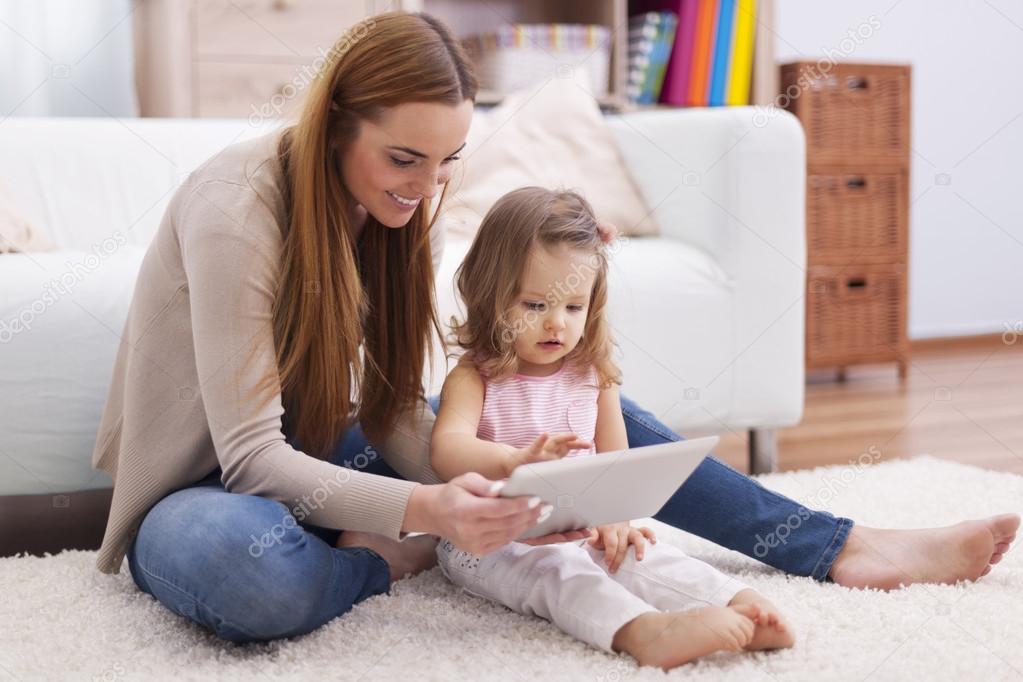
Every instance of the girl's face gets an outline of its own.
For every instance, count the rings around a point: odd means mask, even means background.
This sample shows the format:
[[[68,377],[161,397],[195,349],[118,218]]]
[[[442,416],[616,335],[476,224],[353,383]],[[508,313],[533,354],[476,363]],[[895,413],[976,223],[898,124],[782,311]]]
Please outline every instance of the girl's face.
[[[559,370],[561,360],[577,346],[582,337],[589,310],[590,296],[597,274],[592,262],[592,254],[560,244],[553,247],[533,246],[522,276],[522,286],[510,316],[511,329],[515,335],[514,348],[519,360],[519,373],[543,377]]]
[[[405,227],[422,200],[432,198],[449,178],[454,164],[465,142],[472,116],[473,104],[471,100],[465,100],[458,105],[417,102],[400,104],[384,110],[377,122],[362,120],[358,134],[341,156],[341,173],[346,186],[358,203],[383,225],[394,228]]]

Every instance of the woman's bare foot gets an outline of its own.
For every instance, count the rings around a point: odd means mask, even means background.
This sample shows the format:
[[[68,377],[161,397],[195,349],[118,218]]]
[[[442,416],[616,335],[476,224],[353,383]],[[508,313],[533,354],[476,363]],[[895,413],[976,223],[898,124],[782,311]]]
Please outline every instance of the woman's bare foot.
[[[436,548],[438,537],[431,535],[422,535],[406,539],[400,542],[378,534],[372,533],[346,530],[341,533],[335,547],[363,547],[371,549],[382,557],[389,565],[392,584],[408,574],[414,575],[437,565]]]
[[[991,571],[991,566],[1000,561],[1015,538],[1021,517],[1016,514],[1004,514],[985,519],[966,521],[948,527],[913,530],[889,530],[854,526],[843,549],[828,572],[833,581],[846,587],[890,590],[916,583],[953,583],[963,580],[976,580]]]
[[[752,641],[755,628],[754,619],[757,614],[757,606],[741,605],[734,607],[707,607],[681,612],[651,612],[642,614],[625,625],[616,632],[612,645],[614,651],[625,651],[631,655],[643,666],[655,666],[667,670],[717,651],[739,651]]]
[[[737,593],[729,603],[729,606],[750,605],[757,607],[758,615],[750,618],[757,624],[751,642],[743,648],[749,650],[759,650],[788,648],[794,646],[795,638],[791,628],[775,605],[762,595],[754,590],[748,588]]]

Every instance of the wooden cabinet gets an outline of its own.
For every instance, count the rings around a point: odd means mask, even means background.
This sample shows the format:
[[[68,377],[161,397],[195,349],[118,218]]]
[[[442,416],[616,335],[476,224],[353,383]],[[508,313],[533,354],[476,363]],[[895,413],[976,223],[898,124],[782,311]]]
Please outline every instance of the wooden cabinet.
[[[141,116],[230,117],[271,118],[295,112],[314,74],[314,68],[346,30],[368,14],[376,3],[357,0],[149,0],[140,4],[134,15],[136,78]]]
[[[837,367],[842,377],[847,366],[870,362],[896,361],[901,378],[905,378],[908,360],[907,310],[910,132],[910,67],[901,65],[861,64],[823,64],[816,62],[795,62],[781,67],[781,103],[800,119],[806,134],[807,162],[806,210],[808,271],[806,299],[806,363],[808,368]]]
[[[370,13],[367,3],[356,0],[191,0],[183,4],[190,5],[193,28],[193,47],[195,59],[203,63],[236,59],[252,63],[261,61],[306,63],[322,49],[325,53],[346,29]]]

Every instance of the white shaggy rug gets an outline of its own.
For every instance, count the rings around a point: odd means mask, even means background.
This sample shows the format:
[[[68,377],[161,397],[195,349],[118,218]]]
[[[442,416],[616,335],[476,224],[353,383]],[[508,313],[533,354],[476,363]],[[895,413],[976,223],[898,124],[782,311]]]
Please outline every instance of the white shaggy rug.
[[[669,541],[754,585],[778,604],[793,623],[798,640],[792,650],[755,654],[719,654],[664,674],[656,668],[638,668],[629,656],[611,656],[570,639],[545,621],[519,615],[459,592],[436,569],[396,584],[391,594],[374,597],[307,636],[264,644],[228,644],[164,608],[132,583],[126,563],[117,577],[94,570],[95,552],[67,551],[56,556],[0,558],[0,681],[49,679],[124,680],[144,679],[445,680],[473,679],[618,681],[627,679],[730,680],[1023,680],[1023,550],[1015,549],[980,583],[956,586],[916,586],[896,592],[856,591],[786,575],[653,521],[661,541]],[[1023,477],[991,472],[925,457],[864,467],[853,465],[762,476],[763,484],[807,503],[880,527],[929,526],[1007,511],[1023,512]]]

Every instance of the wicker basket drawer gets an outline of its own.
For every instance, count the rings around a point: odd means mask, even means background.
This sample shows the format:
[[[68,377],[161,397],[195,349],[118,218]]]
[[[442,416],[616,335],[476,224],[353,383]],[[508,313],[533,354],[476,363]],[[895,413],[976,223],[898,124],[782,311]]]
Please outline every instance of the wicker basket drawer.
[[[875,265],[852,267],[811,267],[808,272],[806,353],[808,366],[841,365],[873,360],[880,361],[893,359],[905,351],[904,344],[906,271],[903,265]]]
[[[907,247],[905,242],[908,222],[906,202],[907,192],[905,173],[897,169],[874,169],[861,172],[843,169],[811,168],[807,176],[807,239],[810,264],[836,264],[904,261]]]
[[[836,163],[869,159],[896,161],[908,161],[910,144],[909,125],[910,72],[908,67],[896,65],[833,64],[829,71],[823,71],[813,62],[800,62],[783,66],[781,76],[782,104],[801,120],[806,134],[807,157],[817,163]]]

